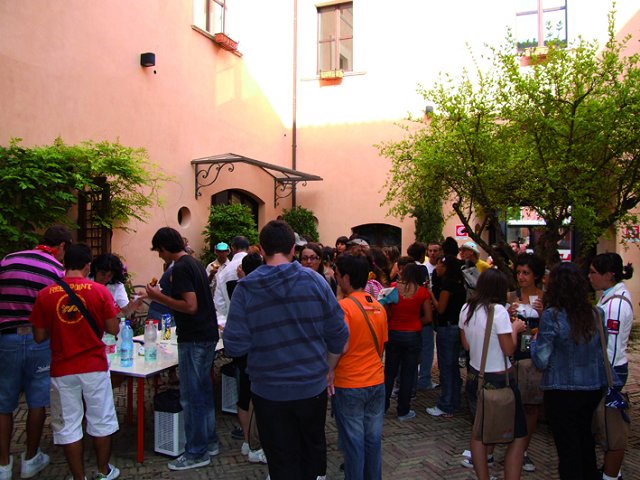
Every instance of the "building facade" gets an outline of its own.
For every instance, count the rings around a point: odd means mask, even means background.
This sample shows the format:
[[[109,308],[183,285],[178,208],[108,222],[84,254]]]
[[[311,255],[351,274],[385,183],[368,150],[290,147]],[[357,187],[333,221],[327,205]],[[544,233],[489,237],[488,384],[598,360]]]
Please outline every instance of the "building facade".
[[[426,107],[416,87],[435,81],[441,72],[457,72],[471,61],[468,45],[477,53],[484,44],[499,44],[510,27],[525,47],[541,42],[546,22],[554,24],[554,36],[564,41],[581,36],[606,39],[608,3],[597,0],[548,0],[477,2],[470,0],[450,2],[409,1],[397,3],[369,0],[316,2],[308,0],[261,1],[257,0],[112,0],[107,3],[79,0],[28,1],[8,0],[0,3],[0,142],[19,136],[27,146],[49,144],[59,135],[68,145],[85,140],[107,140],[147,149],[150,159],[172,178],[162,189],[163,204],[152,211],[148,223],[130,222],[132,232],[114,231],[110,250],[125,257],[136,283],[145,283],[162,268],[149,250],[151,237],[158,227],[168,225],[181,231],[197,251],[205,247],[202,235],[211,203],[237,201],[251,205],[260,227],[294,204],[308,208],[316,214],[321,242],[332,246],[337,236],[360,232],[379,244],[399,244],[403,251],[415,239],[413,218],[387,217],[388,206],[382,205],[390,161],[380,156],[376,145],[404,137],[400,126],[409,114],[420,119]],[[619,2],[616,16],[620,34],[638,34],[639,14],[631,2]],[[444,234],[455,236],[456,220],[448,219]],[[630,261],[640,258],[634,248],[622,254]],[[605,248],[620,248],[613,240]]]

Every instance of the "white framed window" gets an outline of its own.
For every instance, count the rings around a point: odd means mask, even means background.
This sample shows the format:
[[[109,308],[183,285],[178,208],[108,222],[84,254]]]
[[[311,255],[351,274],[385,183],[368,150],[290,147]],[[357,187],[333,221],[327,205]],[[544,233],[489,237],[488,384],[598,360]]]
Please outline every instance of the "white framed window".
[[[567,0],[517,0],[516,15],[516,38],[518,50],[534,47],[542,47],[553,41],[565,46],[567,42]]]
[[[228,34],[228,0],[193,0],[194,24],[198,28],[211,34],[222,33]]]
[[[318,7],[318,72],[341,70],[346,71],[353,71],[353,2],[347,2],[328,6]]]
[[[227,33],[225,29],[226,11],[226,0],[206,0],[206,31],[207,31],[213,34],[218,33]]]

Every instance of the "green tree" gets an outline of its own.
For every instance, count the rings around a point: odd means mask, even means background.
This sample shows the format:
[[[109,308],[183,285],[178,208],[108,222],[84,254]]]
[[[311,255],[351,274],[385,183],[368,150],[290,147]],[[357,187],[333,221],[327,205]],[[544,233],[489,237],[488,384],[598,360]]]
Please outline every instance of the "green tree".
[[[214,246],[220,242],[230,243],[233,238],[237,236],[244,236],[249,240],[250,244],[254,244],[258,243],[258,230],[252,214],[250,208],[244,204],[235,203],[231,204],[215,205],[210,207],[208,222],[203,233],[204,237],[210,248],[204,251],[201,257],[202,262],[207,264],[215,259]]]
[[[440,242],[443,240],[442,233],[444,222],[441,200],[430,198],[416,205],[410,215],[415,218],[415,235],[417,240],[426,243],[435,241]]]
[[[21,139],[13,138],[7,146],[0,146],[0,190],[4,199],[0,204],[0,255],[34,245],[38,237],[37,232],[55,223],[63,223],[72,227],[76,226],[69,216],[69,209],[76,204],[78,193],[101,189],[100,179],[105,179],[109,185],[109,197],[110,209],[96,220],[106,228],[125,228],[131,218],[144,221],[147,217],[147,208],[159,202],[158,191],[159,185],[166,177],[157,172],[155,165],[150,162],[144,149],[127,147],[118,143],[102,142],[98,143],[86,142],[76,145],[67,145],[58,137],[52,145],[29,148],[21,145]]]
[[[489,47],[488,67],[482,68],[476,61],[474,74],[465,71],[457,78],[445,75],[433,87],[420,89],[425,99],[436,104],[436,112],[418,129],[407,126],[407,134],[402,141],[380,145],[380,152],[392,160],[386,199],[392,214],[407,215],[422,202],[451,201],[454,211],[471,237],[507,271],[502,255],[484,240],[486,229],[492,226],[498,237],[498,248],[513,261],[513,254],[505,244],[500,223],[510,209],[529,206],[547,223],[536,249],[548,262],[552,261],[558,241],[571,229],[579,231],[583,239],[580,257],[616,226],[624,225],[635,220],[630,212],[640,200],[640,72],[638,55],[625,56],[624,51],[629,38],[617,42],[612,12],[609,16],[609,39],[601,51],[596,42],[580,39],[568,48],[551,43],[545,56],[531,58],[533,66],[522,68],[512,35],[501,47]],[[473,215],[481,219],[478,230],[471,225]]]
[[[290,210],[284,209],[283,212],[282,217],[292,228],[298,234],[307,236],[315,242],[319,242],[319,235],[317,229],[317,220],[314,215],[313,212],[303,207],[294,207]]]

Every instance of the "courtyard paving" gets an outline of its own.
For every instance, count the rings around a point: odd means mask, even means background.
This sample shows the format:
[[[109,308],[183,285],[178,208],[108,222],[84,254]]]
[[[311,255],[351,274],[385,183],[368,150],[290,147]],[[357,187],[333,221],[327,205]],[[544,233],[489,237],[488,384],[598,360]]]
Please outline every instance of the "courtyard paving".
[[[435,404],[439,390],[419,392],[411,407],[419,414],[409,422],[399,422],[392,413],[386,416],[383,433],[383,479],[433,479],[464,480],[476,478],[473,471],[460,466],[461,454],[468,446],[471,426],[469,412],[463,394],[463,410],[451,419],[434,418],[425,413],[425,408]],[[234,415],[220,412],[218,395],[217,429],[220,439],[221,453],[213,458],[209,466],[201,469],[181,472],[170,472],[165,465],[171,458],[154,453],[152,404],[153,382],[146,383],[145,450],[145,459],[143,464],[136,463],[136,425],[130,426],[126,423],[126,388],[122,386],[114,390],[121,428],[114,438],[112,463],[119,467],[122,479],[189,479],[264,480],[268,473],[266,465],[251,464],[240,453],[241,442],[231,438],[230,433],[237,423]],[[636,341],[630,356],[630,375],[627,388],[632,404],[632,432],[623,470],[625,480],[640,479],[640,409],[636,408],[640,400],[639,377],[640,345]],[[543,421],[538,424],[529,452],[537,468],[535,473],[523,473],[522,479],[559,479],[556,471],[557,457],[553,441],[547,425]],[[43,480],[64,479],[68,472],[62,449],[53,445],[48,419],[41,448],[51,456],[51,465],[35,478]],[[339,467],[343,459],[337,448],[337,432],[335,424],[328,411],[327,421],[328,461],[327,479],[344,479]],[[19,457],[24,445],[26,409],[22,402],[17,413],[11,448],[14,459],[14,478],[19,478]],[[85,439],[85,455],[88,475],[94,473],[94,458],[90,439]],[[496,463],[491,473],[502,479],[502,461],[505,449],[499,446],[495,453]],[[229,360],[222,358],[216,362],[217,367]],[[393,401],[390,412],[396,410]],[[168,379],[163,377],[161,383]]]

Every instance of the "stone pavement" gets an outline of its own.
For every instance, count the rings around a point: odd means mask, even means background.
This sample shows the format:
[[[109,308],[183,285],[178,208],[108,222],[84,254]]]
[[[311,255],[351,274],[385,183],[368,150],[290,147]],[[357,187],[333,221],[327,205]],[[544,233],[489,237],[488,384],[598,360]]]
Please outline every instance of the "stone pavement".
[[[438,390],[424,392],[419,392],[411,406],[418,414],[415,419],[404,423],[397,421],[392,413],[395,409],[394,401],[385,420],[383,435],[383,479],[433,479],[464,480],[476,478],[473,471],[460,466],[461,452],[468,448],[471,424],[467,406],[452,419],[433,418],[425,413],[425,408],[436,403]],[[136,426],[127,425],[125,419],[125,406],[126,390],[124,386],[114,390],[121,429],[114,437],[112,463],[119,467],[122,479],[226,479],[230,480],[251,479],[264,480],[268,474],[266,465],[251,464],[239,453],[241,442],[231,438],[230,432],[236,424],[235,415],[217,412],[217,428],[220,438],[221,450],[208,467],[184,472],[171,472],[165,467],[170,458],[153,452],[152,382],[148,382],[146,396],[148,400],[145,422],[145,460],[143,464],[136,464]],[[623,470],[625,480],[640,479],[640,395],[639,378],[640,342],[636,341],[630,357],[631,368],[627,389],[634,407],[632,411],[632,432]],[[529,451],[537,469],[535,473],[523,473],[523,480],[559,478],[556,472],[557,458],[552,437],[546,424],[540,421]],[[48,420],[41,448],[51,456],[51,465],[35,478],[41,480],[62,480],[68,473],[62,449],[53,445]],[[337,447],[337,432],[334,420],[327,416],[328,463],[327,478],[331,480],[344,478],[339,469],[342,459]],[[16,419],[11,449],[14,456],[14,478],[19,478],[19,457],[25,441],[24,423],[26,418],[26,407],[21,403]],[[85,455],[88,475],[94,473],[94,456],[90,439],[85,439]],[[495,453],[496,463],[491,473],[501,479],[505,447],[498,447]]]

